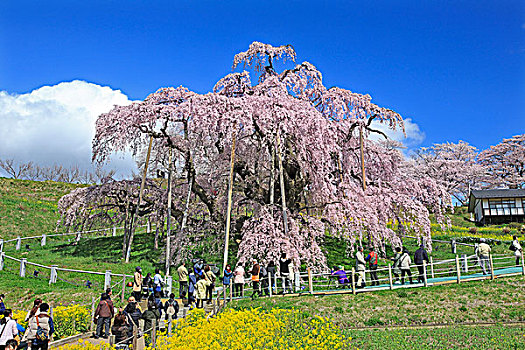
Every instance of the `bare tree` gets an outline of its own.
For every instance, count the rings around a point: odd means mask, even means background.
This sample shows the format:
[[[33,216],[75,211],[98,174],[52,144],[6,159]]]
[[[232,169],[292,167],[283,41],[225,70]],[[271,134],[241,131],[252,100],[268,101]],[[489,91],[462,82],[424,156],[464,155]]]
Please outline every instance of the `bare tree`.
[[[0,167],[6,171],[12,178],[16,179],[20,179],[27,176],[28,172],[33,166],[33,162],[23,163],[18,163],[13,159],[9,159],[1,160],[0,158]]]

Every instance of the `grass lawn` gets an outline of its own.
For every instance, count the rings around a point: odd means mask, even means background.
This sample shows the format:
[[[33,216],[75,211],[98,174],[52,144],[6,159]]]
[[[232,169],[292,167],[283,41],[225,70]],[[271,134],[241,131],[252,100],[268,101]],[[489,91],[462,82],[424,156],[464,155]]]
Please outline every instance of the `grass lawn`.
[[[122,244],[122,237],[109,237],[83,238],[76,246],[66,241],[48,240],[46,247],[41,247],[38,240],[29,243],[31,250],[27,251],[23,248],[19,251],[14,251],[14,245],[7,247],[7,255],[19,258],[25,258],[29,261],[48,266],[54,264],[60,267],[102,272],[110,270],[114,273],[132,275],[136,266],[141,266],[145,272],[154,272],[155,267],[160,266],[159,258],[162,254],[162,250],[157,251],[153,250],[153,234],[138,233],[135,237],[130,264],[123,263],[121,254]],[[80,302],[85,303],[91,300],[91,296],[99,296],[103,289],[104,281],[104,276],[82,274],[58,271],[59,281],[51,287],[48,283],[49,279],[49,270],[27,265],[27,276],[32,275],[35,269],[41,272],[38,278],[28,277],[22,279],[18,276],[20,263],[12,260],[6,260],[4,271],[0,271],[0,289],[6,296],[7,301],[10,305],[27,306],[37,295],[56,304],[63,303]],[[93,289],[85,288],[86,277],[93,283]],[[121,283],[114,287],[114,293],[121,290]],[[113,277],[112,284],[119,282],[122,278]],[[131,293],[131,288],[127,288],[127,293]]]
[[[525,349],[525,326],[507,326],[502,324],[490,326],[453,326],[442,328],[400,329],[352,330],[343,331],[347,336],[351,337],[350,344],[360,349],[394,350],[403,349],[519,349]]]
[[[40,235],[43,233],[52,233],[55,229],[58,217],[57,204],[58,200],[63,196],[81,185],[47,181],[43,182],[35,181],[0,178],[0,238],[5,239],[15,238],[18,236],[29,236]]]
[[[499,279],[437,286],[426,288],[389,290],[370,293],[318,296],[292,296],[234,301],[231,307],[238,309],[257,307],[264,309],[279,308],[293,308],[303,311],[307,316],[320,315],[331,318],[334,322],[344,328],[365,326],[402,325],[417,325],[441,323],[455,323],[489,321],[496,322],[519,321],[525,321],[525,280],[524,276],[500,278]]]

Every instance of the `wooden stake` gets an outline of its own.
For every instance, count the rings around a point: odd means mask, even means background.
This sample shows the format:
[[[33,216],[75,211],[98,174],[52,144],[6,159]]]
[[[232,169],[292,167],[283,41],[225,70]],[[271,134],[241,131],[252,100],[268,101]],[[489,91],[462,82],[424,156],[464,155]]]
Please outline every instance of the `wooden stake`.
[[[525,266],[524,255],[525,255],[522,249],[521,254],[521,259],[522,271],[522,275],[525,276]]]
[[[93,321],[96,309],[95,311],[95,297],[92,297],[91,312],[90,330],[90,331],[94,331],[94,327],[95,325]]]
[[[363,135],[363,131],[361,126],[360,128],[360,147],[361,159],[362,177],[363,189],[365,192],[367,187],[366,182],[365,164],[364,161],[364,149],[363,142],[364,144]]]
[[[284,177],[282,161],[282,156],[280,146],[280,133],[278,129],[276,138],[279,169],[281,197],[283,214],[284,228],[286,238],[288,235],[287,211],[286,208],[286,199],[284,181]]]
[[[423,261],[423,266],[424,272],[423,270],[424,286],[427,287],[428,287],[427,278],[427,266],[426,261]]]
[[[313,281],[311,269],[310,267],[307,268],[308,276],[308,280],[309,290],[310,294],[313,294]]]
[[[455,259],[456,261],[457,283],[459,284],[461,281],[461,276],[460,267],[459,258],[457,254]]]
[[[125,297],[126,278],[126,276],[127,275],[123,274],[122,291],[121,298],[121,302],[124,303]]]
[[[169,161],[168,182],[167,187],[168,193],[167,216],[167,220],[166,243],[166,252],[165,261],[166,259],[165,265],[166,275],[169,275],[170,271],[171,259],[171,215],[172,193],[172,168],[173,170],[172,161],[172,150],[170,147],[169,152]]]
[[[394,289],[393,288],[392,273],[391,264],[388,265],[389,280],[390,290]]]
[[[432,257],[428,258],[430,259],[431,277],[434,278],[435,278],[434,272],[434,268],[433,259]]]
[[[156,319],[153,319],[152,321],[153,329],[151,331],[151,344],[154,349],[156,346],[156,337],[157,323]]]
[[[145,183],[147,172],[151,151],[153,140],[153,136],[150,136],[150,140],[147,153],[146,161],[142,178],[142,180],[139,192],[139,200],[136,208],[135,209],[135,214],[132,219],[130,230],[130,234],[126,253],[125,262],[128,263],[130,257],[132,244],[134,236],[134,229],[133,225],[135,220],[138,215],[139,208],[142,202],[143,190]]]
[[[494,270],[493,259],[492,254],[489,254],[489,267],[491,271],[491,280],[494,280]]]
[[[230,231],[231,215],[232,196],[233,188],[234,167],[235,157],[236,135],[236,131],[233,131],[232,136],[231,158],[230,171],[229,185],[228,194],[228,199],[226,219],[225,238],[225,243],[223,263],[222,269],[226,267],[228,260],[229,238]]]
[[[352,292],[355,296],[356,292],[356,288],[355,273],[355,268],[353,267],[351,272],[352,286]]]

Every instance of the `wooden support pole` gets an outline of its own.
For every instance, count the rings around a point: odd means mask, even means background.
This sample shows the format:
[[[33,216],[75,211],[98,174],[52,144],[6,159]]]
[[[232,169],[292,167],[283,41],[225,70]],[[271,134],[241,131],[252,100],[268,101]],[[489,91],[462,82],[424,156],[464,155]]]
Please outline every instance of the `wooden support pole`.
[[[90,320],[92,320],[88,323],[90,323],[90,331],[94,331],[94,326],[95,326],[94,322],[91,321],[94,320],[95,310],[95,297],[92,297],[91,310],[91,316]],[[138,327],[134,327],[135,330]]]
[[[105,274],[104,291],[108,288],[112,287],[111,286],[111,270],[107,270],[106,269]]]
[[[50,271],[50,277],[49,284],[51,284],[56,283],[57,279],[57,270],[58,266],[56,265],[52,265]]]
[[[19,235],[16,240],[16,250],[20,250],[21,248],[21,238]]]
[[[363,189],[365,192],[367,187],[366,182],[365,164],[364,157],[364,146],[363,133],[363,129],[361,125],[360,130],[360,147],[361,161],[362,175],[362,179]]]
[[[152,322],[153,327],[151,331],[151,344],[154,349],[156,346],[156,337],[157,323],[156,319],[153,319]]]
[[[4,268],[5,262],[5,252],[0,252],[0,270],[1,272]]]
[[[270,177],[270,189],[269,187],[270,195],[270,204],[273,205],[274,203],[275,183],[275,178],[274,180],[275,174],[275,147],[272,143],[271,148],[271,152]]]
[[[191,198],[193,182],[193,178],[190,173],[190,171],[188,171],[188,190],[185,207],[183,215],[183,217],[180,229],[180,237],[183,237],[184,231],[185,230],[189,212],[189,205]],[[190,160],[191,158],[191,153],[190,155]],[[171,255],[171,250],[170,253]]]
[[[457,240],[453,239],[451,241],[451,250],[452,254],[456,254],[457,250],[456,245],[456,241]]]
[[[225,243],[223,261],[222,269],[225,269],[228,261],[229,241],[231,218],[232,197],[233,187],[234,168],[235,158],[236,136],[235,129],[232,133],[232,145],[231,149],[230,170],[229,180],[228,197],[226,218],[225,237]]]
[[[20,268],[19,273],[20,277],[25,277],[26,275],[26,266],[27,260],[26,258],[22,258],[20,261]]]
[[[434,270],[433,258],[431,255],[430,260],[431,276],[434,280],[435,277]]]
[[[129,238],[126,251],[125,262],[128,263],[130,258],[131,251],[134,235],[134,222],[138,214],[140,205],[142,201],[143,191],[145,184],[147,173],[148,166],[150,158],[152,145],[153,141],[153,136],[151,136],[148,148],[146,160],[143,173],[141,184],[139,192],[139,199],[137,205],[135,209],[135,214],[132,219],[130,227]]]
[[[351,272],[352,286],[352,292],[355,296],[356,292],[356,288],[355,273],[355,268],[353,267]]]
[[[284,227],[284,232],[286,238],[288,235],[287,208],[286,203],[286,199],[284,179],[284,173],[282,161],[282,156],[280,146],[280,132],[278,129],[276,137],[276,143],[278,158],[279,169],[280,185],[281,198],[283,215]]]
[[[308,276],[308,280],[309,290],[310,294],[313,294],[313,280],[312,276],[311,267],[309,267],[307,268]]]
[[[0,253],[4,252],[3,251],[4,241],[3,239],[0,239]]]
[[[522,275],[525,276],[525,263],[524,254],[525,256],[523,249],[521,252],[521,261],[522,271]]]
[[[428,287],[427,276],[427,265],[426,261],[423,261],[423,270],[424,286],[427,287]]]
[[[392,271],[391,264],[389,264],[388,267],[389,282],[390,290],[394,289],[393,288]]]
[[[126,275],[124,274],[123,273],[122,289],[121,297],[121,301],[123,304],[125,300],[125,296],[126,280]]]
[[[170,271],[171,259],[171,215],[172,193],[172,168],[173,170],[172,161],[172,147],[169,150],[168,164],[169,168],[168,175],[168,180],[167,189],[168,193],[167,214],[167,220],[166,243],[165,266],[166,275],[169,275]],[[149,226],[149,219],[148,224]]]
[[[457,280],[458,285],[461,281],[461,279],[460,264],[458,255],[455,256],[456,265],[457,279]]]
[[[46,234],[43,234],[41,240],[41,245],[42,247],[46,245],[47,241],[46,243],[47,238]]]
[[[491,273],[490,271],[491,275],[491,280],[494,280],[494,272],[493,257],[491,253],[489,255],[489,266]]]
[[[136,350],[139,348],[137,348],[138,344],[138,326],[134,326],[133,329],[133,333],[132,348]]]

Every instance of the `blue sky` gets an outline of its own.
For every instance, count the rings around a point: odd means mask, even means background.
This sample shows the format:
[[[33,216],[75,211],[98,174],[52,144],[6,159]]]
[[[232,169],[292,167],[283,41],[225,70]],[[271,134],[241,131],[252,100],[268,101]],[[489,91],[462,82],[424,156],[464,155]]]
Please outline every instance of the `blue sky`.
[[[20,1],[3,0],[0,4],[0,90],[11,96],[27,94],[40,87],[76,80],[82,80],[119,90],[131,100],[142,99],[159,87],[184,85],[198,92],[208,92],[220,77],[230,72],[233,56],[255,40],[277,45],[292,44],[298,54],[298,61],[310,61],[322,71],[326,86],[336,85],[361,93],[369,93],[376,103],[395,110],[418,125],[425,137],[419,145],[464,140],[482,149],[499,142],[502,138],[525,132],[525,1],[334,1],[109,1]]]

